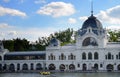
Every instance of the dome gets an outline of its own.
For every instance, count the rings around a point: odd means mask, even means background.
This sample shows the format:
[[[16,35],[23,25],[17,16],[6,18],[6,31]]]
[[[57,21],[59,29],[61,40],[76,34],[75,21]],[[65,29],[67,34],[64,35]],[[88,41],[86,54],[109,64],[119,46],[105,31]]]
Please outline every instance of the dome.
[[[50,41],[50,46],[58,46],[59,45],[59,41],[55,38],[52,38]]]
[[[88,18],[83,24],[82,29],[87,29],[89,27],[96,29],[102,29],[102,25],[100,21],[95,17],[92,15],[89,17]]]
[[[78,32],[78,34],[82,36],[83,35],[86,33],[88,28],[91,28],[93,33],[95,33],[97,35],[104,33],[104,31],[101,23],[97,18],[92,15],[89,17],[88,18],[83,24],[82,27]]]

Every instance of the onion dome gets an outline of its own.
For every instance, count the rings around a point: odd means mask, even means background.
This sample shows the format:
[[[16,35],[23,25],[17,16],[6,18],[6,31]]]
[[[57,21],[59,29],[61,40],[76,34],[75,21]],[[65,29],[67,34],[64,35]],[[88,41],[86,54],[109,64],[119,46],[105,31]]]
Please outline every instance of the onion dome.
[[[87,29],[89,27],[98,29],[102,29],[102,25],[100,21],[95,17],[92,15],[89,17],[88,18],[83,24],[82,29]]]
[[[88,28],[91,28],[93,33],[97,35],[104,33],[104,32],[101,22],[94,16],[93,15],[93,14],[89,17],[88,18],[83,24],[82,27],[78,32],[80,36],[81,34],[81,36],[85,34],[87,32]]]

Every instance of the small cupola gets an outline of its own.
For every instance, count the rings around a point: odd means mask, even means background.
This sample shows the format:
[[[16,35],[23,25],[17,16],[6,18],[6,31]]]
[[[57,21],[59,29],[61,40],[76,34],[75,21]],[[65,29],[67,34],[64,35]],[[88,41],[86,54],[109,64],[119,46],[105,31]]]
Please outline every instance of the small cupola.
[[[56,47],[56,46],[60,46],[60,41],[58,39],[54,38],[53,37],[50,41],[50,42],[49,46]]]

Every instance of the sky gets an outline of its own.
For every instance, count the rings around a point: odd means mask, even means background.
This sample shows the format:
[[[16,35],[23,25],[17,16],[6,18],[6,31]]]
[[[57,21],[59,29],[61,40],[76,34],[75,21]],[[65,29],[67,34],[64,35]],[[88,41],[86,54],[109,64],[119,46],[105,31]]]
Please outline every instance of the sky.
[[[120,29],[120,0],[0,0],[0,40],[6,39],[7,40],[9,39],[22,38],[20,39],[25,38],[30,41],[34,41],[38,40],[39,37],[46,37],[55,32],[59,32],[60,31],[65,30],[68,28],[72,28],[76,31],[81,28],[83,23],[91,14],[91,1],[93,1],[93,13],[102,24],[104,28],[113,29]]]

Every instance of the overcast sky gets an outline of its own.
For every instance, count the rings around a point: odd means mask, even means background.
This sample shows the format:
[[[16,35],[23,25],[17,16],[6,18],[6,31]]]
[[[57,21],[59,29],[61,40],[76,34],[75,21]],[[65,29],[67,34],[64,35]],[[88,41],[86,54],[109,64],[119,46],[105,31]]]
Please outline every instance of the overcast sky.
[[[72,28],[75,30],[76,30],[80,29],[83,23],[91,14],[91,0],[0,0],[0,40],[5,39],[11,39],[19,37],[20,38],[25,38],[31,41],[34,41],[38,39],[38,37],[47,36],[48,36],[52,33],[64,30],[68,28]],[[120,0],[93,0],[93,4],[94,16],[96,16],[101,22],[104,28],[120,29]]]

